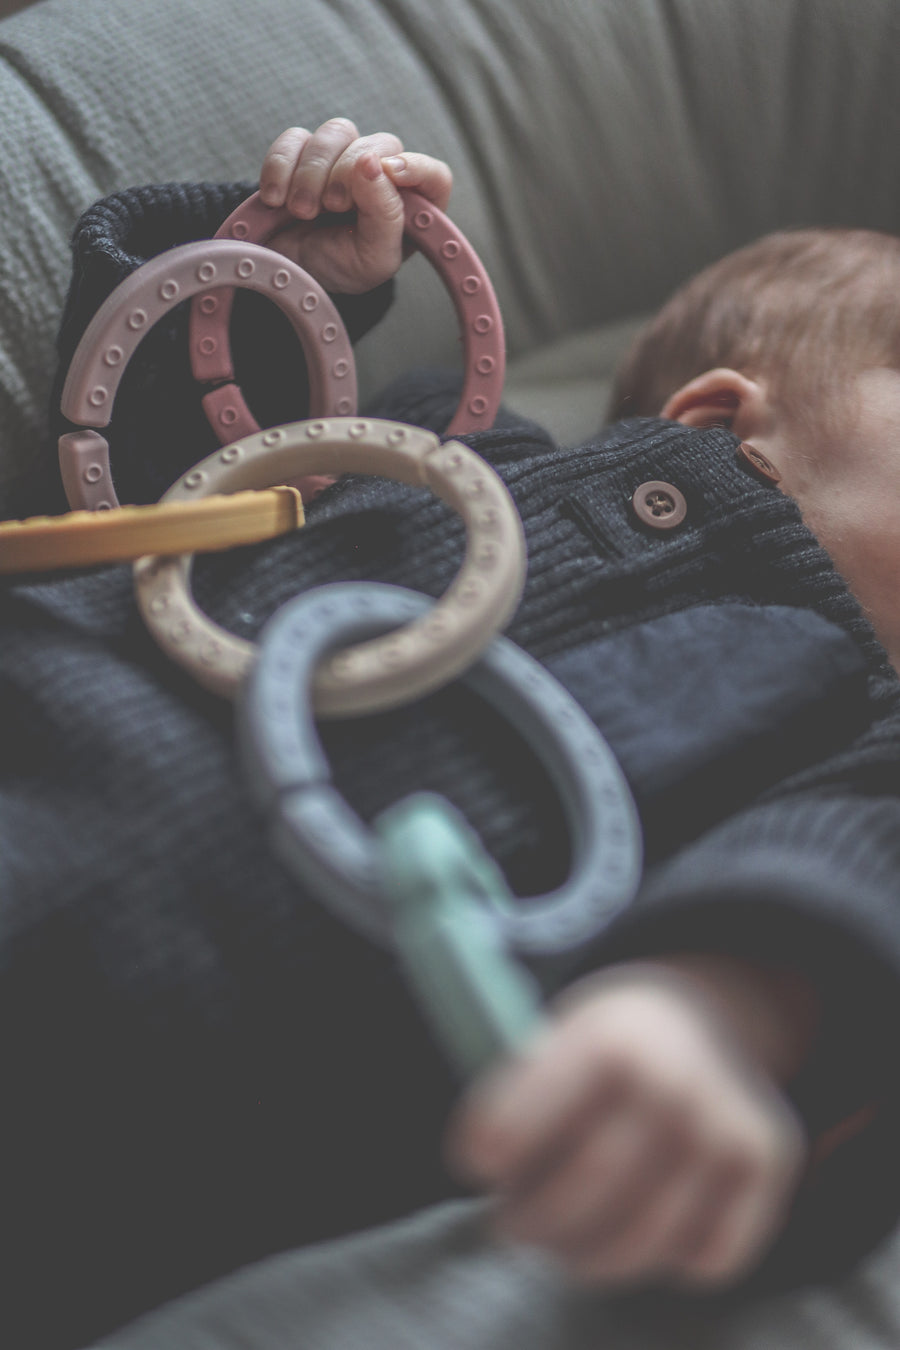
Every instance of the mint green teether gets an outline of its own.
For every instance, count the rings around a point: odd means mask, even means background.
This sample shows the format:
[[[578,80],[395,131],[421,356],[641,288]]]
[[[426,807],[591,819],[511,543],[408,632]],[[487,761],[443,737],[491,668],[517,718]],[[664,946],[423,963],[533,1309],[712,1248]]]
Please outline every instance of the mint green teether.
[[[474,1074],[499,1055],[512,1052],[539,1029],[542,1019],[538,986],[528,972],[507,952],[490,911],[505,912],[515,902],[503,876],[463,817],[442,796],[419,792],[381,813],[372,824],[379,843],[382,889],[392,911],[396,949],[424,1011],[451,1057],[466,1076]]]

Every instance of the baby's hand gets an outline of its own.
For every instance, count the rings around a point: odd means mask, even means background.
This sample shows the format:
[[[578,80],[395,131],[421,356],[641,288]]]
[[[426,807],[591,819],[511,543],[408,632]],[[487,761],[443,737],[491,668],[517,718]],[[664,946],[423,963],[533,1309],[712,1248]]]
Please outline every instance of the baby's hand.
[[[583,983],[528,1051],[471,1089],[449,1137],[450,1153],[459,1170],[499,1196],[494,1222],[497,1234],[549,1250],[576,1279],[602,1283],[657,1279],[712,1285],[732,1281],[752,1269],[781,1227],[805,1157],[805,1138],[799,1121],[770,1078],[746,1056],[685,979],[657,973],[651,964],[628,966]]]
[[[326,122],[314,132],[294,126],[281,134],[267,151],[260,177],[260,197],[267,206],[287,206],[297,223],[274,237],[269,244],[304,268],[330,293],[362,293],[395,275],[403,260],[404,214],[398,187],[414,188],[444,211],[453,185],[449,165],[422,153],[404,152],[402,142],[390,132],[361,136],[353,122],[339,117]]]

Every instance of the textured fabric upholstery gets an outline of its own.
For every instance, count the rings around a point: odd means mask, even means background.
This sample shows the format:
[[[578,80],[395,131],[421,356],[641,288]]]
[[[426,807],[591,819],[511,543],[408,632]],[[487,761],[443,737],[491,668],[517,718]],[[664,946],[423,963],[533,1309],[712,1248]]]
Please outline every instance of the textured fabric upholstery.
[[[451,24],[445,7],[419,0],[154,0],[40,0],[0,23],[0,211],[6,226],[0,260],[0,488],[32,454],[43,431],[55,327],[69,270],[67,240],[77,216],[91,201],[118,188],[157,180],[253,177],[268,143],[284,126],[348,114],[366,131],[386,127],[451,163],[457,176],[452,212],[481,254],[497,286],[513,355],[528,353],[554,339],[652,308],[681,277],[740,242],[781,224],[847,222],[893,228],[900,217],[900,187],[891,152],[900,123],[900,12],[890,0],[734,0],[472,0],[455,3]],[[363,387],[372,388],[410,363],[454,360],[457,342],[450,306],[423,265],[410,263],[402,305],[361,353]]]
[[[99,1350],[301,1350],[493,1350],[896,1350],[900,1320],[896,1244],[882,1251],[857,1277],[834,1289],[818,1289],[746,1302],[725,1299],[703,1307],[672,1295],[611,1297],[568,1289],[555,1269],[535,1253],[486,1247],[482,1232],[482,1207],[476,1202],[450,1202],[400,1222],[332,1244],[275,1258],[139,1320],[95,1346]]]

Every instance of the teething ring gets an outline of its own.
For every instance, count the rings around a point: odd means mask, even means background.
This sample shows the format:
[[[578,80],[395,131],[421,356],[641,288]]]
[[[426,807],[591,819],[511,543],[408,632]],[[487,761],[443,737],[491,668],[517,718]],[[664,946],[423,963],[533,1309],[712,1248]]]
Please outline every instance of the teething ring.
[[[314,706],[319,717],[351,716],[393,707],[439,687],[467,667],[508,620],[519,601],[527,566],[521,519],[503,482],[488,464],[460,441],[441,442],[435,434],[403,424],[377,419],[337,418],[294,423],[246,437],[208,456],[167,490],[161,501],[180,500],[267,486],[326,469],[382,476],[431,489],[463,517],[468,532],[463,564],[445,594],[404,629],[332,655],[317,671],[313,684]],[[256,646],[224,631],[199,610],[190,595],[191,554],[174,558],[144,557],[134,565],[136,600],[149,630],[161,647],[206,687],[226,697],[233,696],[255,659]]]
[[[389,945],[393,926],[383,887],[379,842],[332,783],[330,767],[318,737],[306,691],[323,655],[336,644],[393,628],[436,612],[426,596],[402,588],[374,583],[333,583],[293,598],[274,614],[262,632],[259,658],[241,692],[238,723],[244,763],[257,798],[271,825],[273,845],[290,870],[346,921],[376,941]],[[555,891],[515,904],[490,906],[484,913],[512,948],[533,954],[554,954],[595,937],[633,897],[640,879],[642,847],[639,820],[627,781],[602,734],[569,692],[537,662],[509,640],[495,637],[461,677],[520,733],[541,760],[562,798],[573,849],[569,876]]]
[[[461,399],[445,435],[459,435],[489,428],[493,423],[502,393],[505,371],[505,348],[503,324],[499,306],[487,272],[471,245],[451,220],[420,193],[404,189],[405,233],[434,266],[452,299],[461,330],[464,353],[464,381]],[[222,288],[214,293],[218,303],[215,309],[205,313],[201,301],[194,300],[191,312],[191,357],[193,373],[198,380],[229,380],[234,377],[227,332],[233,293]],[[275,234],[296,221],[286,207],[275,209],[265,206],[255,192],[222,223],[215,238],[265,243]],[[242,435],[259,429],[248,410],[249,421],[234,433]],[[206,338],[215,341],[215,350],[208,359],[199,349]]]
[[[219,240],[193,243],[173,248],[142,265],[107,297],[84,332],[68,370],[61,401],[63,416],[87,429],[63,434],[59,442],[60,468],[69,505],[74,509],[108,509],[119,505],[111,477],[108,443],[94,428],[107,426],[111,418],[115,396],[125,369],[145,333],[178,302],[208,292],[212,280],[266,294],[288,317],[302,344],[308,364],[311,402],[322,416],[350,414],[356,409],[356,374],[352,348],[340,315],[323,289],[302,268],[270,250],[251,243]],[[226,439],[233,439],[243,401],[236,386],[210,391],[203,400],[207,414]],[[206,348],[217,339],[204,336]]]

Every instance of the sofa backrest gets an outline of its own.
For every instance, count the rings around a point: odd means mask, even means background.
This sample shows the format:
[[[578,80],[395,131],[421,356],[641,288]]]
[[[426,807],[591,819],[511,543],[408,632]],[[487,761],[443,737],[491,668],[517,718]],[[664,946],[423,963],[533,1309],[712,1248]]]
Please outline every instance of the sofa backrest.
[[[9,484],[43,438],[55,332],[69,273],[68,239],[79,212],[114,189],[153,181],[255,178],[266,146],[284,126],[348,114],[365,130],[393,129],[409,144],[448,159],[457,176],[451,211],[481,255],[497,287],[513,355],[569,333],[651,308],[683,277],[714,257],[771,228],[792,224],[853,223],[894,230],[900,222],[900,183],[894,152],[900,118],[900,8],[891,0],[497,0],[340,0],[41,0],[0,23],[0,200],[5,228],[0,249],[0,508]],[[414,362],[453,362],[458,346],[450,304],[420,259],[407,265],[397,309],[359,351],[364,391]]]

